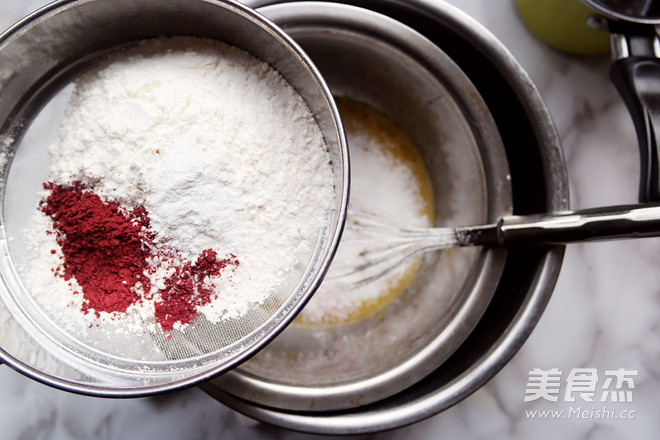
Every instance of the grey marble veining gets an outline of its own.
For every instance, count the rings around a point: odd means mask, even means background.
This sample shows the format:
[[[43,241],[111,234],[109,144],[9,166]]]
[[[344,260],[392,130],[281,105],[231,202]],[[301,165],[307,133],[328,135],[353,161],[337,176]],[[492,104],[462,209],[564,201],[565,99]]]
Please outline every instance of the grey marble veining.
[[[632,439],[654,439],[660,431],[660,238],[569,246],[553,296],[535,331],[510,363],[488,384],[461,403],[425,421],[387,433],[361,437],[398,440],[435,439]],[[503,41],[529,73],[542,94],[555,121],[562,140],[569,176],[572,208],[584,208],[612,204],[635,203],[637,193],[638,157],[636,134],[626,109],[608,78],[608,57],[570,57],[542,45],[522,24],[510,0],[450,0],[452,4],[470,14]],[[248,439],[307,439],[312,437],[250,422],[196,388],[158,397],[127,400],[112,400],[79,396],[49,388],[2,366],[0,370],[0,437],[7,439],[124,439],[128,438],[191,439],[235,438]],[[633,401],[616,406],[634,412],[635,419],[592,417],[561,419],[529,417],[529,410],[570,410],[572,403],[563,401],[563,392],[556,403],[545,400],[524,401],[529,372],[537,367],[545,371],[556,367],[564,372],[563,381],[572,369],[596,368],[601,378],[606,370],[637,370]],[[5,0],[0,3],[0,28],[4,28],[46,2],[42,0]],[[604,406],[595,402],[584,409]]]

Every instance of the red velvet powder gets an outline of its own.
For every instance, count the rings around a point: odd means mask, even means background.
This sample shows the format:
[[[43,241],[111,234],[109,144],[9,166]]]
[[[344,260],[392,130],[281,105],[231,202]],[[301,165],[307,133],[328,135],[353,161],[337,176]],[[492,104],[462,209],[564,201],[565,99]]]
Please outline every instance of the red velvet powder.
[[[210,302],[215,291],[204,284],[206,278],[213,275],[218,275],[228,265],[238,266],[238,261],[234,258],[217,260],[217,253],[210,249],[203,251],[194,264],[187,262],[183,265],[175,268],[175,273],[166,280],[164,289],[160,291],[162,300],[155,303],[155,311],[157,320],[165,331],[172,330],[176,323],[188,324],[198,315],[196,310],[197,306],[203,306]]]
[[[157,269],[149,266],[150,257],[156,257],[150,246],[155,236],[150,229],[148,214],[142,206],[127,212],[115,203],[102,200],[99,196],[77,183],[69,187],[47,183],[43,186],[51,193],[41,205],[41,210],[53,220],[53,224],[64,258],[63,267],[55,273],[67,280],[74,278],[81,288],[83,296],[83,311],[88,312],[93,310],[98,317],[100,312],[126,312],[127,308],[149,294],[151,287],[150,278],[144,274]],[[207,248],[194,262],[184,261],[174,268],[174,274],[165,281],[165,288],[159,291],[160,299],[155,302],[155,319],[166,332],[172,330],[176,323],[189,324],[198,316],[197,307],[207,304],[212,300],[215,290],[204,283],[211,276],[217,276],[229,265],[236,267],[239,263],[235,257],[218,260],[216,251]],[[177,252],[171,249],[160,250],[161,256],[170,257]]]
[[[93,309],[97,315],[101,312],[125,312],[127,308],[139,299],[136,286],[148,292],[150,288],[150,281],[144,274],[150,252],[144,244],[152,239],[148,231],[148,218],[144,208],[138,208],[129,213],[123,213],[115,203],[102,201],[98,195],[84,190],[79,183],[67,188],[47,182],[44,186],[51,193],[41,207],[42,211],[50,217],[57,232],[57,241],[61,248],[64,258],[62,277],[67,281],[74,277],[81,288],[84,300],[83,311]]]

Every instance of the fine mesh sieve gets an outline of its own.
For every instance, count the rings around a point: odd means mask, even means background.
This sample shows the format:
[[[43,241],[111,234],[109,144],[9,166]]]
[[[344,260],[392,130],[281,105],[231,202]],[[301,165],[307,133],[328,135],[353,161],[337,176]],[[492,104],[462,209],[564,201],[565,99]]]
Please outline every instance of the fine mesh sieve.
[[[7,364],[38,380],[71,391],[104,396],[137,396],[170,390],[194,384],[231,369],[264,346],[289,323],[319,285],[333,255],[343,226],[348,192],[348,164],[346,143],[333,100],[321,76],[303,51],[273,24],[247,7],[229,0],[81,0],[56,2],[36,12],[0,36],[0,143],[2,150],[2,213],[0,233],[0,355]],[[324,137],[332,161],[334,199],[312,249],[306,254],[297,256],[300,263],[281,285],[280,289],[242,317],[212,323],[201,316],[183,331],[162,332],[158,326],[150,326],[138,315],[96,326],[71,326],[31,294],[19,268],[28,265],[33,257],[24,226],[38,204],[40,184],[47,180],[49,161],[47,147],[54,138],[74,79],[104,58],[113,49],[149,38],[179,35],[212,38],[243,49],[274,67],[301,96],[313,113]],[[125,331],[127,323],[140,331]]]

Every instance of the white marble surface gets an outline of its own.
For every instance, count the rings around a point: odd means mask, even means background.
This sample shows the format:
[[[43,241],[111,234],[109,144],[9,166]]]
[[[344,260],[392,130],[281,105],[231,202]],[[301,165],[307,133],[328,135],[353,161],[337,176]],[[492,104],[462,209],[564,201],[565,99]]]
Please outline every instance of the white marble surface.
[[[403,439],[551,439],[655,439],[660,432],[660,238],[569,246],[555,292],[537,328],[513,360],[487,385],[461,403],[440,414],[412,426],[364,438]],[[452,4],[472,15],[505,43],[530,74],[545,99],[562,138],[569,173],[572,208],[636,202],[638,155],[635,133],[627,111],[607,78],[608,58],[569,57],[548,48],[532,36],[520,22],[511,0],[450,0]],[[129,400],[110,400],[74,395],[36,383],[5,366],[0,367],[0,437],[4,439],[172,439],[253,438],[302,439],[314,437],[265,426],[254,426],[196,388],[161,397]],[[570,402],[563,402],[563,388],[558,402],[524,400],[529,370],[561,368],[565,376],[575,368],[595,368],[599,374],[621,368],[638,371],[632,402],[617,405],[635,419],[585,418],[549,419],[529,418],[526,412],[534,409],[569,410]],[[3,0],[0,4],[0,28],[5,28],[46,1],[41,0]],[[602,408],[599,403],[582,408]]]

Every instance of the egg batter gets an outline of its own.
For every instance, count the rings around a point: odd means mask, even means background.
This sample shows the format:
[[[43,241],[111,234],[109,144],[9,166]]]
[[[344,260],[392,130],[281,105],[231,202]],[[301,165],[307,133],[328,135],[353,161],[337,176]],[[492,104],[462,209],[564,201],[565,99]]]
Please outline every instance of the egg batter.
[[[376,239],[350,227],[357,220],[351,217],[350,211],[367,212],[409,227],[429,227],[433,225],[434,211],[432,185],[425,165],[419,153],[410,140],[391,120],[370,106],[350,99],[340,98],[337,102],[348,140],[351,164],[351,193],[347,226],[332,265],[324,282],[297,319],[294,324],[315,327],[329,327],[353,323],[379,313],[403,292],[417,273],[422,257],[408,259],[393,270],[373,280],[356,285],[349,277],[342,275],[361,265],[360,252],[369,246],[360,245],[360,241]]]

